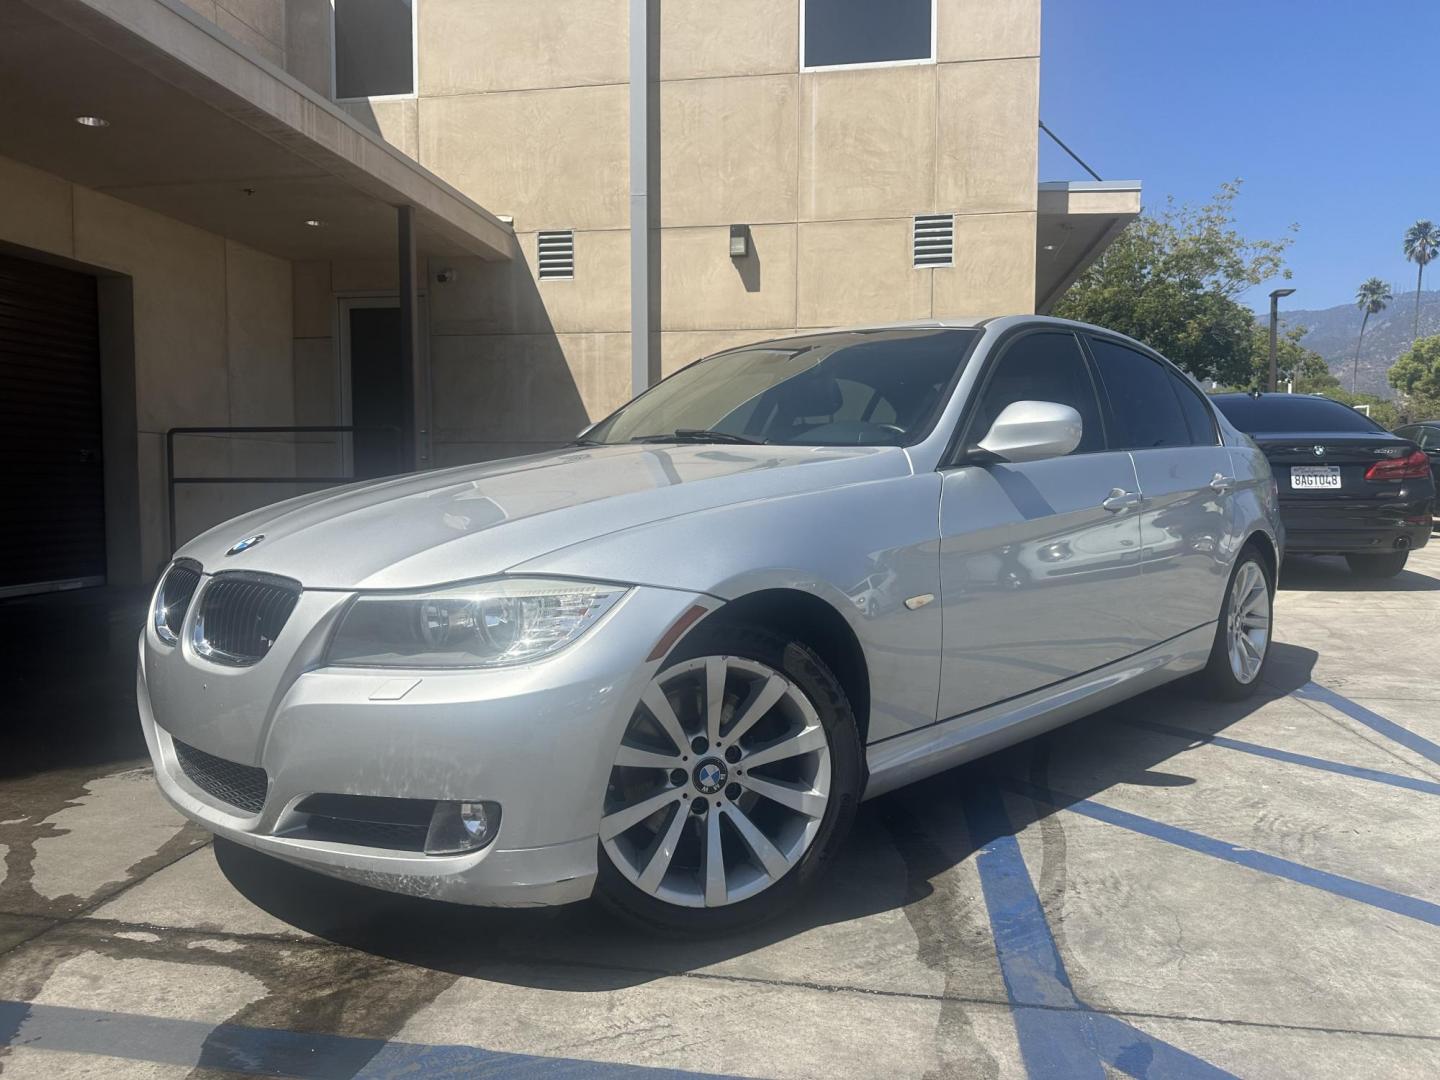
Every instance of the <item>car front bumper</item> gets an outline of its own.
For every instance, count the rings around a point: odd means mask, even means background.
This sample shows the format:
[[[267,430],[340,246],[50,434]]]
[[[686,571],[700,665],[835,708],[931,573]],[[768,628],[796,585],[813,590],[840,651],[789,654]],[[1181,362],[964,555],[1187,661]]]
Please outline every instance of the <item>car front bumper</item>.
[[[267,658],[249,668],[223,668],[192,652],[185,632],[177,645],[167,646],[148,625],[140,643],[137,693],[141,721],[161,791],[178,810],[219,836],[310,869],[385,890],[462,903],[502,906],[553,905],[586,898],[596,875],[598,823],[611,764],[635,703],[660,662],[647,659],[661,635],[692,606],[714,607],[710,597],[664,589],[636,588],[577,643],[544,661],[515,667],[462,671],[327,668],[319,664],[327,629],[349,596],[306,593],[292,618],[315,623],[315,633],[288,626]],[[463,854],[443,855],[307,837],[298,804],[312,794],[375,796],[397,799],[491,801],[502,807],[498,833],[485,848]],[[263,804],[255,814],[200,787],[177,758],[176,741],[264,775]],[[290,657],[275,656],[287,638],[299,651]]]

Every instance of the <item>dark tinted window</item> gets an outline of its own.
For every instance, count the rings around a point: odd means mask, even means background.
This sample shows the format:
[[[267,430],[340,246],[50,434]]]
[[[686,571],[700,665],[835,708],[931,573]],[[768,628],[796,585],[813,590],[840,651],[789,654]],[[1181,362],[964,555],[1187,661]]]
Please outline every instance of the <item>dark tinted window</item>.
[[[1385,430],[1370,419],[1346,405],[1324,398],[1305,395],[1268,394],[1255,397],[1244,395],[1224,395],[1213,398],[1213,402],[1236,427],[1247,433],[1333,432],[1367,432]]]
[[[1196,445],[1215,445],[1219,442],[1215,420],[1210,408],[1202,393],[1181,377],[1168,373],[1188,426],[1192,443]]]
[[[1175,391],[1173,376],[1160,364],[1135,350],[1101,339],[1090,339],[1100,376],[1110,403],[1115,428],[1110,435],[1110,447],[1117,449],[1140,449],[1189,445],[1191,440],[1190,430]]]
[[[588,432],[584,442],[617,443],[661,437],[685,428],[718,431],[763,442],[809,445],[909,445],[928,432],[979,332],[971,330],[892,330],[830,334],[766,343],[725,353],[692,364],[625,406]]]
[[[335,96],[344,99],[409,94],[414,92],[413,0],[334,0],[335,58]]]
[[[1415,435],[1408,436],[1421,447],[1428,450],[1440,448],[1440,428],[1426,425],[1419,428],[1417,432],[1418,440]]]
[[[808,0],[804,0],[804,65],[811,67],[930,59],[932,53],[932,0]]]
[[[967,433],[969,442],[979,442],[1006,406],[1021,400],[1047,401],[1072,406],[1080,415],[1083,423],[1082,438],[1075,454],[1103,450],[1105,443],[1095,389],[1077,340],[1073,334],[1060,332],[1043,332],[1026,335],[1007,347],[990,375]]]

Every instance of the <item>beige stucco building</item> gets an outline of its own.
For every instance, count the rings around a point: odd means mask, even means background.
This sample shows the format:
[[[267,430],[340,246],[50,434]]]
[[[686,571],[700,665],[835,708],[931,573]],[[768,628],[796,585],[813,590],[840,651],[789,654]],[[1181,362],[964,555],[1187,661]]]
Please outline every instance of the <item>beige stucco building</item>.
[[[1039,0],[329,0],[0,0],[0,302],[20,314],[0,326],[0,389],[44,431],[62,431],[78,449],[57,466],[25,448],[25,431],[0,444],[0,464],[94,505],[68,518],[64,559],[44,521],[0,551],[0,594],[54,582],[147,580],[170,554],[166,432],[178,427],[363,426],[362,433],[214,432],[175,436],[175,475],[227,478],[349,475],[449,465],[555,446],[657,378],[708,352],[759,338],[837,324],[1044,310],[1139,210],[1138,183],[1038,183]],[[181,540],[232,512],[291,493],[303,485],[194,483],[176,487],[175,530]]]

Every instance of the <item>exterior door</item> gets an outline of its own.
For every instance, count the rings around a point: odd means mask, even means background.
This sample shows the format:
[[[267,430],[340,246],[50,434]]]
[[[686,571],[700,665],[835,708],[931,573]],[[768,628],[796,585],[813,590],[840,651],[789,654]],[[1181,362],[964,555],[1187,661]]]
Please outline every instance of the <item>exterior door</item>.
[[[1134,614],[1140,605],[1140,527],[1136,509],[1138,484],[1130,454],[1108,449],[1096,387],[1078,340],[1073,333],[1048,330],[1028,333],[1008,344],[986,376],[976,405],[965,420],[961,448],[979,441],[1005,405],[1022,400],[1052,401],[1075,407],[1084,425],[1081,444],[1070,455],[1021,464],[961,464],[944,472],[940,518],[944,661],[938,718],[948,719],[1061,682],[1143,649]]]
[[[1217,619],[1233,553],[1233,469],[1228,451],[1221,444],[1211,405],[1180,372],[1145,354],[1107,339],[1091,336],[1089,342],[1108,405],[1107,425],[1113,445],[1131,450],[1144,503],[1140,513],[1141,565],[1146,601],[1135,613],[1152,645]]]
[[[0,254],[0,467],[4,472],[9,513],[0,532],[0,597],[104,583],[106,568],[97,288],[94,277]]]
[[[406,470],[404,448],[412,430],[428,430],[429,401],[415,402],[415,417],[407,416],[406,376],[402,362],[400,310],[396,297],[345,297],[340,302],[343,422],[360,430],[347,437],[347,451],[352,474],[357,480],[397,474]],[[428,334],[421,332],[422,350],[416,361],[421,367],[422,383],[428,386],[428,363],[423,345]],[[422,299],[418,312],[422,328],[427,325],[425,304]],[[418,468],[428,467],[428,459],[417,463]]]

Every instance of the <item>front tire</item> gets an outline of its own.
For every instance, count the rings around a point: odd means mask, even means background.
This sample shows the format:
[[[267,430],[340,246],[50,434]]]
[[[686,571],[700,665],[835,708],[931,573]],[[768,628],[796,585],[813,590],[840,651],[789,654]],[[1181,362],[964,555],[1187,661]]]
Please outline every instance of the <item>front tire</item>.
[[[617,749],[602,813],[596,898],[608,910],[647,929],[685,935],[722,933],[773,918],[802,897],[833,859],[852,823],[862,784],[861,748],[855,719],[840,683],[812,648],[756,625],[724,624],[697,627],[649,684]]]
[[[1384,579],[1393,578],[1403,571],[1408,561],[1409,551],[1376,555],[1366,554],[1350,554],[1345,556],[1350,569],[1356,576],[1373,579]]]
[[[1220,700],[1240,700],[1251,695],[1261,682],[1269,658],[1275,585],[1269,567],[1254,546],[1242,551],[1231,573],[1207,665],[1197,677],[1198,685],[1208,696]]]

